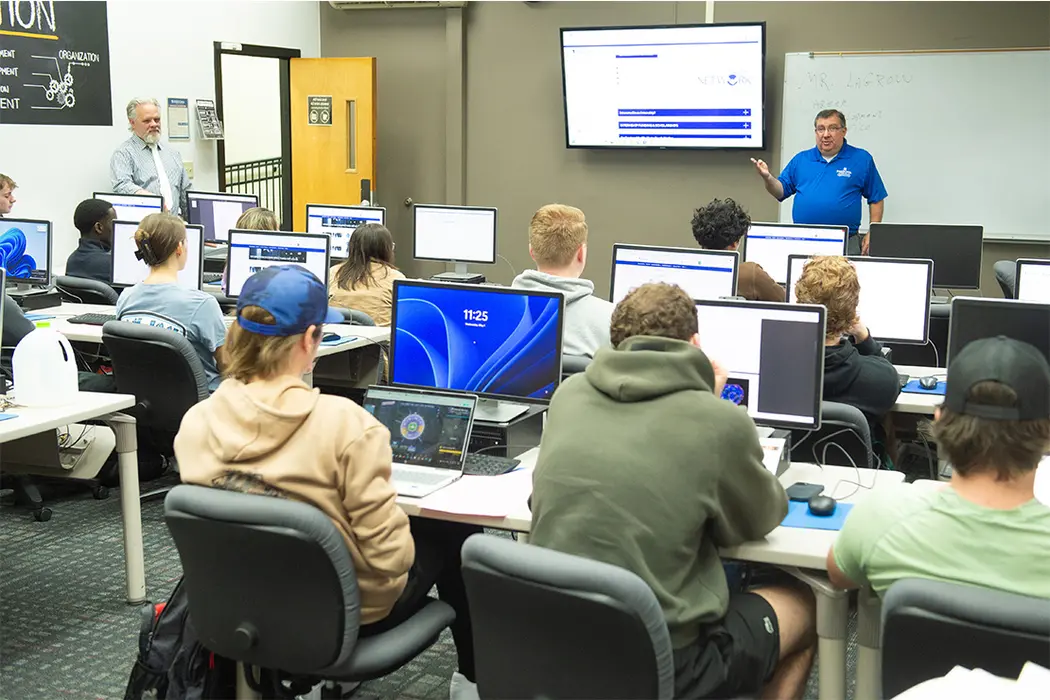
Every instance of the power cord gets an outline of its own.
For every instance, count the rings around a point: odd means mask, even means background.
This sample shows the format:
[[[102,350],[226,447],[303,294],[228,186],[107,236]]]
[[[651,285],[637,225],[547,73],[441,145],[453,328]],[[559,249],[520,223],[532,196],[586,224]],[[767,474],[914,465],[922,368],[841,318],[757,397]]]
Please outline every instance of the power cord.
[[[864,485],[862,481],[861,471],[852,456],[842,445],[831,441],[836,437],[843,434],[851,434],[856,435],[856,431],[850,426],[846,426],[817,440],[813,447],[813,456],[817,456],[816,448],[822,446],[820,457],[816,463],[822,474],[827,460],[827,454],[829,449],[833,447],[839,450],[845,458],[856,471],[857,480],[839,479],[829,491],[828,495],[837,500],[845,500],[855,495],[862,488],[868,490],[874,488],[877,477],[876,473],[870,486]],[[856,487],[850,493],[840,497],[833,496],[842,483],[852,484]],[[872,452],[873,461],[873,468],[877,471],[882,468],[881,459]],[[829,423],[836,426],[837,423]],[[826,420],[824,424],[829,424]]]
[[[502,255],[497,254],[497,257],[503,260],[511,268],[513,277],[512,279],[517,277],[517,273],[514,267],[507,258]]]

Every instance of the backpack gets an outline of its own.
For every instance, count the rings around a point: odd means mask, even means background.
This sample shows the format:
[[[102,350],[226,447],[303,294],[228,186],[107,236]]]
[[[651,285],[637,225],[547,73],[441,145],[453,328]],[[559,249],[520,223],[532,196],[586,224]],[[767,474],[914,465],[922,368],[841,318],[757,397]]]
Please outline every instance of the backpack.
[[[161,700],[204,700],[235,697],[237,663],[211,652],[202,645],[190,621],[188,597],[181,579],[166,603],[143,605],[139,642],[139,652],[132,669],[124,696],[125,700],[145,700],[148,696]]]

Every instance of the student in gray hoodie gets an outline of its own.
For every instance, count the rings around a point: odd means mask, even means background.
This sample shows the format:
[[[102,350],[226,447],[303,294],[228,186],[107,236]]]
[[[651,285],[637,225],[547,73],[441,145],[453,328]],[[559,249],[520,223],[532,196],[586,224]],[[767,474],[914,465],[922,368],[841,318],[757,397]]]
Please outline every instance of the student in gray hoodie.
[[[512,286],[519,289],[561,292],[565,299],[565,312],[563,336],[563,354],[592,357],[597,350],[610,344],[609,328],[613,307],[612,303],[594,296],[594,282],[580,278],[586,265],[588,229],[583,212],[579,208],[558,204],[549,204],[538,210],[531,219],[529,230],[529,249],[538,269],[525,271],[514,279]]]
[[[676,698],[720,698],[765,693],[764,697],[801,697],[815,651],[815,609],[809,589],[769,586],[730,596],[718,549],[761,538],[779,525],[788,510],[787,496],[775,476],[763,466],[762,451],[754,424],[743,410],[720,397],[727,374],[699,348],[697,315],[693,301],[680,287],[649,283],[632,291],[617,305],[612,317],[611,338],[615,348],[600,349],[587,369],[564,382],[552,399],[533,478],[531,544],[617,565],[635,573],[651,587],[665,615],[674,653]]]

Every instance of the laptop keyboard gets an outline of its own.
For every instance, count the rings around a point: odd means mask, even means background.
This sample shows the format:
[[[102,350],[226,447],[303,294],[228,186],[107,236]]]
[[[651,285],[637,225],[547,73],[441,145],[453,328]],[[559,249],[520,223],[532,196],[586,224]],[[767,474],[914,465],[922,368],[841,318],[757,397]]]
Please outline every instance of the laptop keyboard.
[[[435,473],[421,472],[401,467],[395,464],[392,468],[392,476],[395,481],[425,485],[432,485],[437,484],[453,476],[451,470],[447,473]]]

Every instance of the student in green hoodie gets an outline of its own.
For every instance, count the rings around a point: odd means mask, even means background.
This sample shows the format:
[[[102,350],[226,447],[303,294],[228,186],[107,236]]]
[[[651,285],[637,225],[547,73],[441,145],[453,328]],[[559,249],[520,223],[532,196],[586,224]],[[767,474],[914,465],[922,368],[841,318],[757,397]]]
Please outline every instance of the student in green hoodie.
[[[637,574],[652,588],[664,612],[674,649],[676,698],[726,697],[759,692],[775,698],[800,697],[815,651],[815,608],[808,588],[765,587],[730,596],[718,549],[761,538],[783,521],[788,501],[779,481],[765,468],[755,426],[744,411],[719,397],[727,374],[701,351],[695,303],[677,285],[647,284],[632,291],[612,312],[611,347],[599,350],[586,371],[567,380],[552,399],[535,472],[530,540],[533,544],[617,565]]]

